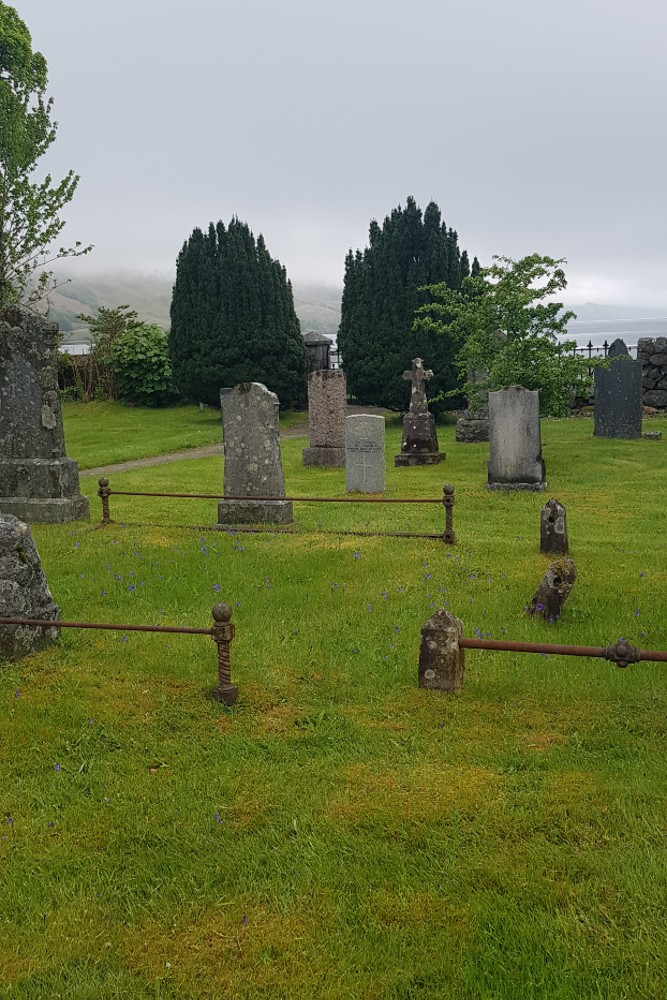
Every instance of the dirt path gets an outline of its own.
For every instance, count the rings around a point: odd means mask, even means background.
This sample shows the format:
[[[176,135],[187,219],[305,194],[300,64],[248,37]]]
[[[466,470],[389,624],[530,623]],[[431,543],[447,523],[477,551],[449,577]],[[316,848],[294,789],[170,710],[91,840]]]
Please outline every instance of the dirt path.
[[[224,454],[222,443],[216,443],[199,447],[195,447],[172,453],[132,460],[112,465],[96,467],[80,471],[80,477],[93,476],[99,476],[166,464],[177,461]],[[281,438],[308,437],[309,429],[307,415],[303,421],[281,431]],[[346,407],[348,415],[353,414],[366,413],[378,415],[385,415],[391,411],[378,407],[350,406]]]

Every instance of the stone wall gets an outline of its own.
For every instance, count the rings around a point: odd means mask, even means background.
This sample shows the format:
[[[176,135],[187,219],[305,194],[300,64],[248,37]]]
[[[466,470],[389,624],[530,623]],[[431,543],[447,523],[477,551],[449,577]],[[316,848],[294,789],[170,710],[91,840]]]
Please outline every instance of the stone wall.
[[[637,359],[642,365],[642,404],[659,409],[667,409],[667,338],[663,337],[656,338],[639,338],[637,348]]]

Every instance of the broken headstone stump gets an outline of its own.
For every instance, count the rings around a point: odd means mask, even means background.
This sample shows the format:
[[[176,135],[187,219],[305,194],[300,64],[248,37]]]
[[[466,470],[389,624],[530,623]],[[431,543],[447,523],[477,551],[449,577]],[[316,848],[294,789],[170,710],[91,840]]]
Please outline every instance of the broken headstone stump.
[[[572,559],[564,558],[552,563],[548,568],[541,583],[526,610],[530,614],[539,614],[547,621],[551,623],[556,621],[560,616],[564,605],[576,580],[576,568]]]
[[[551,498],[542,508],[540,516],[540,548],[542,553],[564,555],[568,554],[568,539],[566,519],[566,509],[557,499]]]
[[[461,620],[441,608],[423,625],[421,631],[418,680],[420,687],[454,693],[459,691],[463,685],[464,677],[464,651],[459,645],[463,627]]]
[[[18,660],[49,645],[57,639],[59,633],[55,625],[60,613],[59,608],[53,601],[29,527],[13,515],[0,514],[0,616],[11,618],[29,618],[54,621],[54,627],[33,627],[22,625],[0,625],[0,658]]]

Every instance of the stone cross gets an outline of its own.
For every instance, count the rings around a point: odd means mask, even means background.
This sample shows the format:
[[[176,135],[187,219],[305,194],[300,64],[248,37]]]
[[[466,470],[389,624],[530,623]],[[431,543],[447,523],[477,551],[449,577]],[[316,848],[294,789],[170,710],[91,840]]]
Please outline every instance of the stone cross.
[[[411,371],[404,371],[403,378],[412,383],[411,392],[410,413],[423,413],[428,411],[426,396],[425,387],[426,381],[432,378],[433,374],[431,370],[424,369],[422,359],[416,357],[412,363]]]

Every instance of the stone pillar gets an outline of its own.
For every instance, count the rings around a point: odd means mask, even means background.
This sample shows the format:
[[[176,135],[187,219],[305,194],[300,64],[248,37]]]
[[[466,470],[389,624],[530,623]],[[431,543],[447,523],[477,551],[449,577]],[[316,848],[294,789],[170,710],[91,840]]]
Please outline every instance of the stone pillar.
[[[540,514],[540,549],[542,553],[551,554],[566,555],[568,551],[568,537],[566,519],[566,508],[557,500],[553,497],[543,507]]]
[[[30,522],[60,523],[89,516],[89,500],[80,493],[78,465],[66,456],[57,375],[59,329],[57,324],[46,322],[43,318],[18,307],[10,307],[0,314],[0,511]]]
[[[285,495],[285,487],[279,440],[279,398],[262,384],[253,382],[238,385],[231,390],[221,390],[221,397],[224,449],[224,474],[223,493],[225,497],[248,497],[252,499],[222,499],[218,506],[218,520],[219,524],[293,523],[292,503],[284,500],[268,500],[261,497],[281,497]]]
[[[385,421],[383,416],[360,414],[347,416],[345,424],[346,490],[350,492],[383,493],[385,489]]]
[[[310,447],[302,450],[303,466],[345,467],[345,422],[347,403],[346,378],[342,371],[330,369],[311,372],[308,378],[308,404]]]
[[[539,393],[519,386],[512,386],[489,394],[489,432],[490,454],[488,466],[488,487],[492,489],[541,491],[546,487],[545,466],[541,453],[541,439],[539,409]]]
[[[18,660],[53,643],[58,637],[57,621],[60,616],[59,608],[53,601],[29,527],[14,516],[0,514],[0,616],[14,618],[30,618],[54,621],[54,627],[32,627],[20,625],[0,625],[0,657],[13,660]]]
[[[610,438],[633,439],[641,437],[642,419],[642,362],[631,360],[625,343],[618,338],[611,344],[607,356],[612,359],[609,369],[595,368],[594,373],[595,394],[594,415],[594,436]]]
[[[460,648],[459,641],[462,635],[463,626],[461,620],[441,608],[422,626],[420,644],[419,667],[419,687],[455,693],[462,688],[464,680],[464,649]]]

